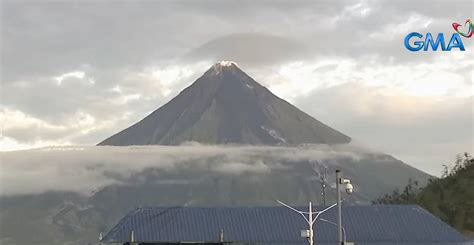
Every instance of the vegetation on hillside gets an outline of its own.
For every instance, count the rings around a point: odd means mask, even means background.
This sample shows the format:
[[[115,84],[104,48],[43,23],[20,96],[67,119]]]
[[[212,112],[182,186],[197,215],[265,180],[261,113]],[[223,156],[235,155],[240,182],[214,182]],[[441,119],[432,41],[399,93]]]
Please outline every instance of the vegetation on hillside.
[[[419,205],[460,231],[469,236],[474,238],[474,158],[467,153],[459,155],[451,168],[443,164],[444,169],[441,177],[430,179],[425,187],[419,187],[417,181],[410,180],[408,184],[401,190],[396,190],[374,201],[377,204],[415,204]]]

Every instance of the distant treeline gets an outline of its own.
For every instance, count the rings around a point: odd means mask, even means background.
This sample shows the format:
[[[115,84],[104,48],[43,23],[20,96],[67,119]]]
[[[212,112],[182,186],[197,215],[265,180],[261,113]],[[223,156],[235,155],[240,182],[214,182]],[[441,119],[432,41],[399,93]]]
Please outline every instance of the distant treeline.
[[[372,203],[379,204],[417,204],[429,211],[458,230],[474,239],[474,159],[468,152],[457,156],[453,166],[443,165],[443,171],[440,178],[433,178],[429,180],[426,186],[420,187],[416,180],[410,180],[408,184],[401,190],[395,190],[391,193],[377,199]]]

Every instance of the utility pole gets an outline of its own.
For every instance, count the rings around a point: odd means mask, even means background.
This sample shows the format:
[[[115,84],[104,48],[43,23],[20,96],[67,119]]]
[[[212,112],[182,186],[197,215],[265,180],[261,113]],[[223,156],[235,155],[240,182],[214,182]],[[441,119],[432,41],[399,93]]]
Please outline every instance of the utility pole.
[[[336,183],[337,201],[336,206],[337,204],[337,216],[338,236],[338,244],[342,244],[342,245],[346,242],[343,239],[342,217],[342,209],[341,190],[341,185],[345,185],[345,190],[347,194],[352,194],[353,192],[353,185],[352,185],[350,180],[342,178],[340,170],[336,170]]]
[[[343,244],[342,235],[342,216],[341,197],[340,184],[341,176],[340,170],[336,170],[336,184],[337,200],[337,204],[336,202],[337,208],[337,216],[338,236],[338,244]]]
[[[309,245],[313,245],[314,242],[313,237],[313,223],[315,222],[310,222],[309,224]],[[308,213],[309,219],[311,221],[313,221],[313,219],[312,204],[313,203],[309,202],[309,215]]]
[[[321,187],[322,191],[321,193],[323,200],[323,206],[326,207],[326,174],[321,174],[320,177]]]

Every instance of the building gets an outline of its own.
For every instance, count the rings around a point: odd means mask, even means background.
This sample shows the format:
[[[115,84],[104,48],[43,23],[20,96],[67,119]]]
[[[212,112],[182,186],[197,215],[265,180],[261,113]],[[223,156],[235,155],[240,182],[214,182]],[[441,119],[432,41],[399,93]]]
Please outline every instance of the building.
[[[149,207],[136,209],[127,215],[109,232],[101,239],[102,243],[128,244],[131,240],[134,244],[174,244],[178,243],[205,244],[222,244],[226,243],[245,244],[270,244],[281,245],[285,244],[304,245],[308,244],[305,238],[301,238],[301,230],[307,230],[307,224],[301,216],[283,207],[235,207],[201,208],[188,207],[174,208]],[[474,243],[430,213],[418,206],[412,205],[368,205],[364,206],[343,206],[343,223],[346,239],[356,244],[375,245],[412,245],[416,244],[427,245],[436,245],[445,244],[449,245],[474,244]],[[315,244],[337,244],[337,227],[334,223],[337,211],[333,209],[322,214],[314,226],[315,232]]]

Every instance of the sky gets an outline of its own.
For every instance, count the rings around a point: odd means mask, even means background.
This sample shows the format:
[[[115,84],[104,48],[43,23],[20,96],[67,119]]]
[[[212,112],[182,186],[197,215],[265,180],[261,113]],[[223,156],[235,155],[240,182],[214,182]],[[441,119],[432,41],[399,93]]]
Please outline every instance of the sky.
[[[247,73],[274,93],[314,117],[353,138],[355,142],[389,154],[430,174],[439,175],[443,165],[453,162],[457,154],[465,152],[474,153],[473,54],[473,38],[462,38],[466,51],[409,52],[403,45],[403,39],[409,32],[444,33],[449,38],[454,31],[451,25],[474,17],[472,1],[179,1],[47,1],[1,0],[1,22],[0,151],[10,151],[49,146],[78,145],[93,145],[138,121],[171,99],[201,75],[214,63],[220,60],[234,60]]]

